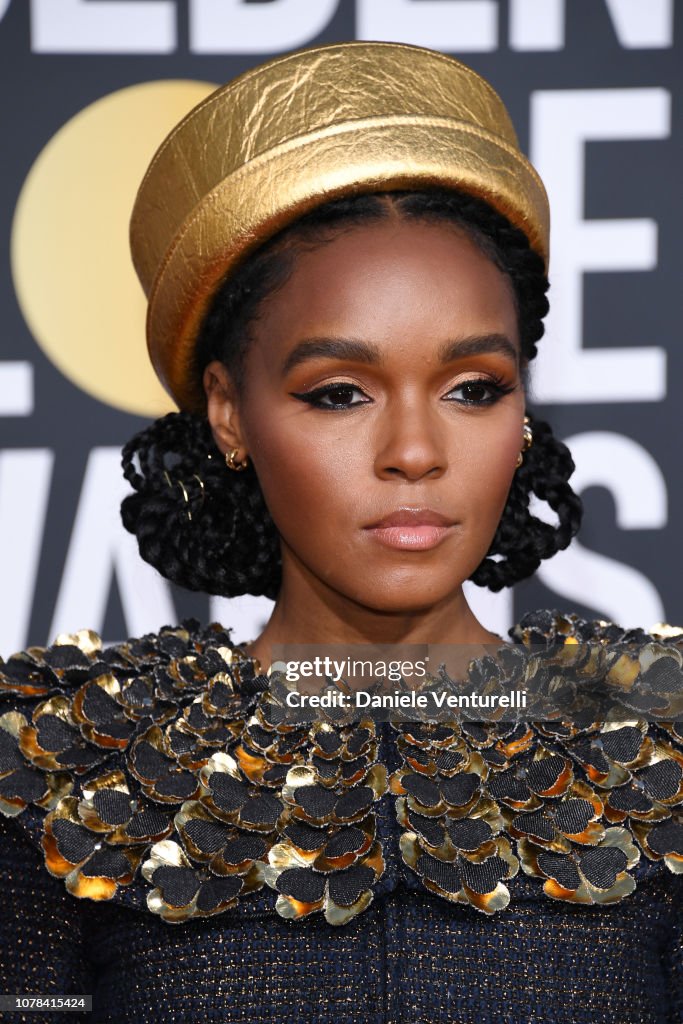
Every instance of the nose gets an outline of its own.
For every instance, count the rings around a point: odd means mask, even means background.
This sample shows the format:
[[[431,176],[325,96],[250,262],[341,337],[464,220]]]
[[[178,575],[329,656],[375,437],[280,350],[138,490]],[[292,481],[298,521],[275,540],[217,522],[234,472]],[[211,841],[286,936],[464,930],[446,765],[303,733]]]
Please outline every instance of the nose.
[[[436,411],[430,408],[428,402],[415,398],[408,402],[402,401],[399,407],[387,406],[378,425],[375,449],[375,472],[380,479],[401,478],[407,480],[419,480],[426,476],[440,477],[446,471],[447,463],[445,425]]]

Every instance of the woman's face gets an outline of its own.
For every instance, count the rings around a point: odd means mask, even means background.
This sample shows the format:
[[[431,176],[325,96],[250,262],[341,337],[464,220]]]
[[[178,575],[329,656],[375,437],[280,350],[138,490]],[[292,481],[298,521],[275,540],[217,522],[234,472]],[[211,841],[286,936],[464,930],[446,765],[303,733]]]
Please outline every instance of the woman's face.
[[[208,387],[210,419],[220,448],[238,447],[251,458],[282,543],[283,581],[302,578],[324,595],[342,597],[374,611],[407,612],[427,609],[455,594],[485,556],[503,511],[522,441],[524,395],[520,377],[520,349],[513,293],[509,281],[463,232],[446,224],[392,219],[344,230],[331,240],[297,256],[294,271],[282,288],[265,301],[251,330],[253,340],[246,356],[243,393],[236,397],[221,363],[211,363],[206,379],[227,380],[227,390]]]

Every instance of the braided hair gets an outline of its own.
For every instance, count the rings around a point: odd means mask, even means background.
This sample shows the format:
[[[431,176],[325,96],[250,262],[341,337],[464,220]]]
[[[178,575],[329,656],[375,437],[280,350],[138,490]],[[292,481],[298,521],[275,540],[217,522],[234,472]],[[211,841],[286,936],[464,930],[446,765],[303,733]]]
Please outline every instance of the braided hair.
[[[240,474],[227,470],[206,418],[183,412],[167,414],[133,437],[122,449],[123,474],[135,491],[123,500],[120,511],[125,528],[137,537],[140,555],[166,578],[190,590],[231,597],[247,593],[276,598],[282,581],[279,535],[269,513],[252,464]],[[244,386],[244,359],[261,302],[287,281],[299,251],[320,245],[343,229],[393,216],[451,223],[461,228],[511,281],[519,327],[523,382],[527,385],[527,366],[544,331],[548,283],[541,257],[531,248],[525,234],[481,199],[445,188],[362,194],[329,201],[300,218],[251,255],[219,288],[203,323],[195,350],[193,371],[200,384],[205,366],[218,359],[227,367],[239,392]],[[544,559],[567,546],[580,527],[583,505],[568,483],[575,466],[567,447],[554,436],[548,423],[530,416],[534,440],[513,478],[507,501],[487,555],[469,578],[495,592],[530,576]],[[558,516],[554,526],[531,514],[529,505],[532,494],[545,501]]]

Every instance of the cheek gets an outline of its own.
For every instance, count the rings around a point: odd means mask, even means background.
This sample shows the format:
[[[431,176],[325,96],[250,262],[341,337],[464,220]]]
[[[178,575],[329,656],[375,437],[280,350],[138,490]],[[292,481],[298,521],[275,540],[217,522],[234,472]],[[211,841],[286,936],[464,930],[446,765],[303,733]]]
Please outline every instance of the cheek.
[[[511,423],[498,425],[496,430],[478,432],[468,439],[469,443],[459,456],[461,485],[466,492],[464,501],[472,521],[479,524],[483,531],[494,529],[502,513],[516,469],[516,460],[522,446],[522,433],[519,418],[515,417]]]
[[[360,479],[367,460],[363,447],[349,443],[348,438],[330,435],[330,431],[317,433],[301,430],[300,423],[288,423],[285,418],[275,426],[270,423],[249,431],[251,457],[269,510],[277,528],[285,539],[303,533],[311,544],[315,544],[316,534],[334,529],[335,521],[346,520],[355,503],[353,495],[353,481]]]

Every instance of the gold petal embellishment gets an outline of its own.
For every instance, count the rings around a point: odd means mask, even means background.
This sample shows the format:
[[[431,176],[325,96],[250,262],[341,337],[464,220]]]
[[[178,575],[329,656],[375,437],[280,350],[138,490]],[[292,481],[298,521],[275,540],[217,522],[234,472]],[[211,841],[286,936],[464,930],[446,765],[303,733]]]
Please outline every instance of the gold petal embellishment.
[[[266,676],[218,624],[203,628],[193,621],[106,648],[92,631],[61,635],[50,648],[32,647],[0,662],[0,813],[43,822],[42,845],[47,869],[76,897],[101,902],[128,888],[165,922],[176,923],[231,911],[255,895],[287,920],[304,921],[318,913],[332,926],[345,926],[372,904],[386,871],[387,810],[393,806],[400,862],[392,867],[386,889],[405,880],[442,899],[493,915],[513,904],[520,870],[549,898],[586,906],[619,902],[634,891],[641,858],[665,873],[683,874],[683,731],[676,682],[683,667],[683,631],[624,631],[608,622],[543,611],[526,616],[510,635],[535,651],[525,660],[512,651],[510,664],[518,680],[559,686],[566,671],[577,684],[606,675],[632,709],[637,681],[644,679],[667,716],[652,722],[631,711],[624,721],[572,723],[557,718],[542,722],[400,722],[379,726],[370,719],[290,723],[282,713],[283,681]],[[501,681],[494,661],[471,661],[471,674],[494,691]]]

